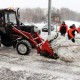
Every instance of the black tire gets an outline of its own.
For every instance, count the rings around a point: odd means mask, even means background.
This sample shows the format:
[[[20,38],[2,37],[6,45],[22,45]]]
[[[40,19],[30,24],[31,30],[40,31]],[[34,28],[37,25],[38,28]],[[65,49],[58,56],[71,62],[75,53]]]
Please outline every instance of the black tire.
[[[31,51],[32,48],[31,47],[30,43],[28,41],[24,42],[25,41],[19,41],[16,46],[16,51],[17,49],[18,54],[23,55],[28,55]],[[23,50],[21,52],[20,49],[21,44],[23,46]]]

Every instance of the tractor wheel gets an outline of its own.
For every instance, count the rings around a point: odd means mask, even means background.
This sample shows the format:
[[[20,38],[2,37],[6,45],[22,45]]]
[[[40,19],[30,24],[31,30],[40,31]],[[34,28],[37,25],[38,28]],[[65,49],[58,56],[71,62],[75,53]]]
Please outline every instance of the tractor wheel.
[[[21,41],[19,42],[18,42],[16,46],[16,51],[17,49],[18,54],[23,55],[28,55],[31,51],[32,48],[31,47],[30,43],[28,41],[24,42],[25,41]]]

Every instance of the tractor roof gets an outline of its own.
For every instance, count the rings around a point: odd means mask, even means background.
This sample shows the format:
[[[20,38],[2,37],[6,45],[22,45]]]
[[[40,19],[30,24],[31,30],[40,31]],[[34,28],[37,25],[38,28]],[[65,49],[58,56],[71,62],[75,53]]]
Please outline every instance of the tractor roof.
[[[8,12],[15,12],[15,10],[7,8],[5,9],[0,9],[0,12],[5,12],[3,11]]]

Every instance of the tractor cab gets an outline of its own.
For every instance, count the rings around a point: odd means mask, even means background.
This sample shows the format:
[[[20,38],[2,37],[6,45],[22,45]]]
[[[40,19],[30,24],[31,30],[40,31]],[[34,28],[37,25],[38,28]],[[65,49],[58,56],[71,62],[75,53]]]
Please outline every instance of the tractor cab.
[[[23,29],[25,31],[26,30],[26,32],[32,33],[33,34],[34,31],[34,26],[33,27],[32,26],[26,26],[26,25],[21,24],[22,22],[19,21],[19,16],[21,16],[19,14],[18,8],[17,11],[13,10],[13,9],[2,9],[0,10],[0,27],[1,29],[0,29],[0,33],[5,33],[6,31],[5,30],[8,28],[8,26],[13,25],[17,28],[19,29]],[[23,29],[24,26],[27,28]],[[2,29],[2,28],[4,28]],[[3,30],[4,29],[4,30]]]
[[[7,28],[8,28],[10,24],[12,24],[16,25],[17,24],[17,20],[16,13],[14,10],[10,9],[1,9],[0,12],[0,35],[3,34],[5,34],[7,30]]]
[[[12,39],[11,34],[12,36],[11,31],[12,33],[11,27],[12,25],[16,25],[17,24],[17,20],[16,13],[14,10],[10,9],[1,9],[0,12],[0,31],[1,43],[6,46],[11,46],[12,44],[11,45],[12,42],[11,37]]]
[[[21,30],[21,28],[19,28],[24,26],[26,25],[21,25],[19,19],[18,9],[17,11],[16,11],[12,9],[1,9],[0,12],[0,31],[1,43],[6,46],[11,46],[13,43],[13,37],[14,39],[13,35],[16,34],[18,33],[16,33],[12,30],[12,26],[13,26],[18,29]],[[29,26],[26,27],[26,32],[28,32],[32,34],[34,33],[34,31],[33,27]]]

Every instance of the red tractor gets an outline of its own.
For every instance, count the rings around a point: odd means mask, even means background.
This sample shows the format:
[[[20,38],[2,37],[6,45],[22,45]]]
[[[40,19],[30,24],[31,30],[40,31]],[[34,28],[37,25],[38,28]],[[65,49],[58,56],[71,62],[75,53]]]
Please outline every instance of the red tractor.
[[[11,9],[3,9],[1,10],[0,11],[0,29],[1,43],[2,44],[5,46],[9,47],[12,46],[15,48],[16,48],[17,52],[22,55],[26,55],[29,54],[32,48],[33,45],[37,51],[38,54],[48,57],[55,59],[58,59],[59,58],[57,54],[55,53],[54,53],[53,49],[52,49],[50,44],[48,40],[44,41],[44,39],[40,38],[40,37],[37,32],[34,31],[34,25],[33,27],[29,26],[23,25],[20,23],[18,13],[18,9],[17,12],[15,10]],[[22,31],[21,27],[25,27],[23,26],[27,27],[23,30]]]

